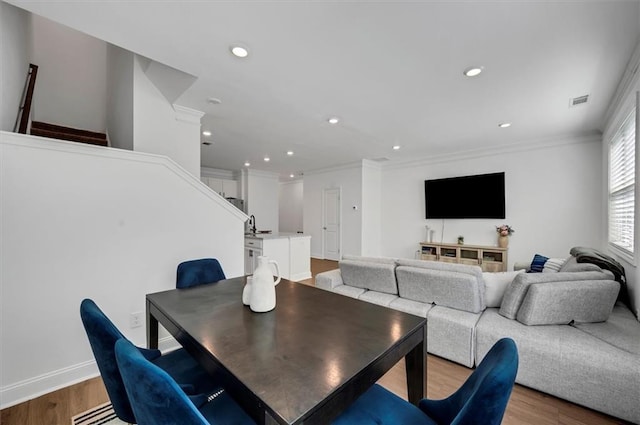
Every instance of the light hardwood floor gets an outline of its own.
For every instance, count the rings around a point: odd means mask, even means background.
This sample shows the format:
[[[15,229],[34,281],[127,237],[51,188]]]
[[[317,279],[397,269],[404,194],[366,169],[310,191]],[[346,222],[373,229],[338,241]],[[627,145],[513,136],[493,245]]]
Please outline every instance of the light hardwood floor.
[[[69,425],[71,417],[107,401],[108,397],[100,378],[94,378],[66,388],[61,389],[34,399],[0,411],[0,425]],[[503,425],[593,425],[630,424],[627,422],[616,419],[516,384],[503,421]],[[437,357],[429,355],[427,361],[427,394],[429,398],[444,398],[457,389],[471,373],[470,369]],[[400,362],[378,382],[393,392],[406,399],[406,380],[404,362]],[[320,272],[337,268],[337,263],[333,261],[311,259],[312,276]],[[310,285],[314,285],[314,278],[301,282]]]

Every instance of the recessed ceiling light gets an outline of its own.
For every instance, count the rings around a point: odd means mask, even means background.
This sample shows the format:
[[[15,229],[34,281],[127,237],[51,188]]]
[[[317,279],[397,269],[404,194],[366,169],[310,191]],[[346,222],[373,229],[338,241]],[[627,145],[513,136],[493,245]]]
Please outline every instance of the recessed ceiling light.
[[[268,157],[264,157],[264,161],[267,162],[271,161],[270,160],[270,158]]]
[[[207,102],[211,104],[220,104],[222,103],[220,99],[212,97],[207,99]]]
[[[230,48],[231,53],[235,56],[240,58],[244,58],[247,57],[249,53],[247,48],[243,46],[237,45],[231,45]]]
[[[332,117],[328,119],[328,121],[330,124],[334,124],[334,125],[338,123],[341,120],[337,117]]]
[[[211,136],[212,133],[209,131],[203,131],[202,133],[203,135],[208,137]]]
[[[483,70],[483,68],[481,67],[471,67],[464,70],[464,75],[468,77],[474,77],[480,74]]]
[[[250,162],[245,162],[244,165],[245,167],[249,167],[251,165]]]
[[[290,156],[294,155],[294,152],[292,151],[287,151],[287,155]]]
[[[290,174],[289,176],[290,178],[294,178],[296,176],[294,174]]]
[[[502,123],[498,124],[498,127],[503,128],[507,128],[511,126],[512,124],[508,122],[504,122],[506,123]]]
[[[402,147],[399,145],[395,145],[391,148],[394,150],[398,150]]]

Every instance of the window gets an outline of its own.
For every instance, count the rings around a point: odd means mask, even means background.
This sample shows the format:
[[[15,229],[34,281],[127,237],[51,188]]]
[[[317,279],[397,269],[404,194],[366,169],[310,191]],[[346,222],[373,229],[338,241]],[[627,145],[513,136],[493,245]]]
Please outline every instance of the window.
[[[636,122],[636,112],[635,107],[624,121],[611,140],[609,150],[609,243],[626,253],[632,256],[634,251],[634,224],[635,190],[635,144]]]

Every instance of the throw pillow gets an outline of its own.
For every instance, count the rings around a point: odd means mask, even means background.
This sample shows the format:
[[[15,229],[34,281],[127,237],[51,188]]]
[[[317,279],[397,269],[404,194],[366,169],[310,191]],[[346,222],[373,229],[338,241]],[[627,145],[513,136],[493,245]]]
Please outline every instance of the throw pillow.
[[[531,264],[530,272],[533,273],[541,273],[543,270],[545,264],[549,258],[541,255],[539,254],[535,254]]]
[[[544,264],[542,272],[545,273],[554,272],[558,272],[566,260],[567,259],[561,258],[549,258]]]
[[[526,271],[524,270],[517,270],[519,271],[501,272],[483,272],[483,279],[485,283],[485,301],[486,307],[500,307],[505,293],[508,287],[517,275]]]

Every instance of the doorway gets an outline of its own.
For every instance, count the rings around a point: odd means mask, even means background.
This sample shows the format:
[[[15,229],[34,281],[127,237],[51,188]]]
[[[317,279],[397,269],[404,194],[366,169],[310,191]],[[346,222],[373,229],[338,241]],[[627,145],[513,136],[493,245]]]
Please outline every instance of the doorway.
[[[323,234],[322,238],[323,242],[323,253],[324,259],[340,261],[341,233],[340,229],[341,217],[341,188],[323,189],[323,215],[322,219],[323,227],[322,226]]]

